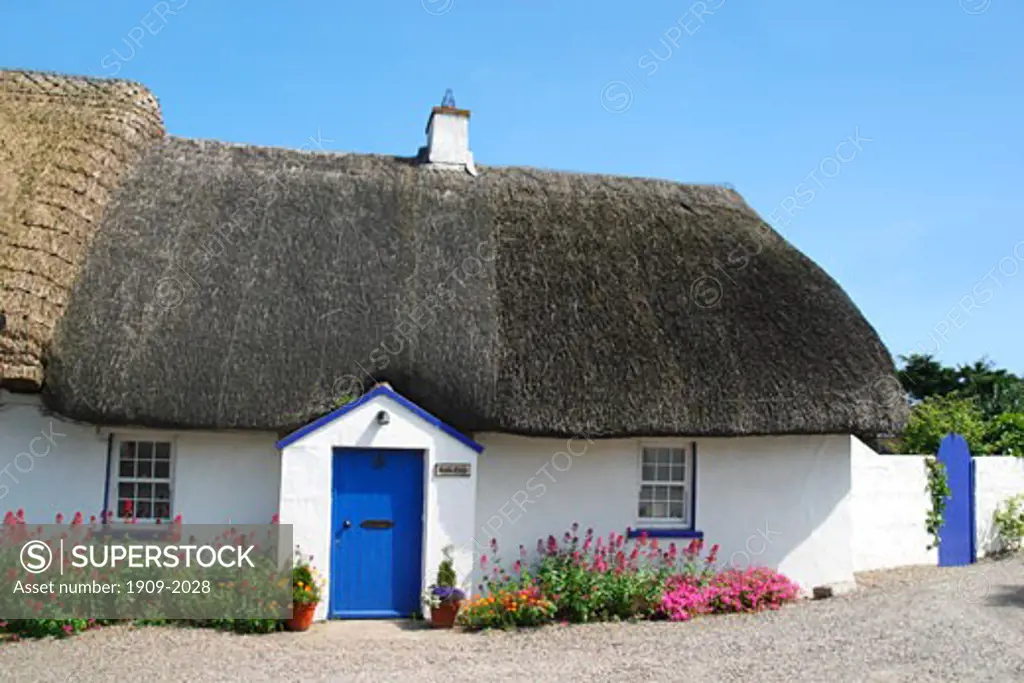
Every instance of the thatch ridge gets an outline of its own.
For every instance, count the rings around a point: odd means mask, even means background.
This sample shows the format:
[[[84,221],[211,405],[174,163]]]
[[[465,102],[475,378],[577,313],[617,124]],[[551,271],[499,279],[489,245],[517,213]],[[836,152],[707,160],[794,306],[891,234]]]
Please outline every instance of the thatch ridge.
[[[893,363],[878,336],[835,281],[778,235],[731,188],[519,168],[479,167],[479,177],[388,156],[318,153],[169,138],[158,144],[123,181],[105,215],[49,354],[48,400],[57,410],[83,420],[171,427],[289,429],[327,410],[339,397],[384,381],[460,429],[543,435],[731,435],[787,433],[876,433],[892,430],[906,410],[892,389]],[[707,286],[718,283],[717,301],[709,301]],[[735,256],[744,245],[750,254],[742,263]]]
[[[0,385],[37,389],[43,382],[42,359],[109,198],[123,176],[164,132],[159,105],[154,95],[143,86],[128,81],[96,79],[38,72],[0,70],[0,306],[6,317],[6,329],[0,333]]]

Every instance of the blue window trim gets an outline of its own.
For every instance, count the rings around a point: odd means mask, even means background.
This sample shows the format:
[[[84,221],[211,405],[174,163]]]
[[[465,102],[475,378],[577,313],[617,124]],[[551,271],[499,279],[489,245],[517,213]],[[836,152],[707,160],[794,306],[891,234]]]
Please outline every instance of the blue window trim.
[[[355,400],[310,423],[286,436],[276,443],[276,447],[280,450],[294,443],[309,434],[334,421],[379,396],[386,397],[400,405],[430,424],[478,453],[483,452],[484,447],[469,437],[439,419],[385,385],[378,385],[369,392]]]
[[[697,442],[693,440],[691,444],[692,454],[692,484],[690,488],[690,525],[685,527],[643,527],[627,529],[627,538],[637,538],[644,534],[648,537],[681,538],[694,538],[703,540],[704,536],[703,531],[697,530],[695,526],[696,522],[696,501],[697,479]]]
[[[631,528],[627,530],[627,538],[636,538],[645,535],[649,537],[680,538],[689,538],[704,539],[704,532],[696,529],[648,527],[646,528]]]

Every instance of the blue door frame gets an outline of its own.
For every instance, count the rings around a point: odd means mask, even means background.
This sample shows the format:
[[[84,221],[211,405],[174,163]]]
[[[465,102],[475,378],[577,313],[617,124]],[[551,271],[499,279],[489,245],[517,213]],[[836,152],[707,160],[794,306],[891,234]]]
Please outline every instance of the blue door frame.
[[[408,617],[420,609],[424,504],[424,453],[418,450],[366,449],[335,448],[333,452],[329,613],[332,618],[385,618]]]

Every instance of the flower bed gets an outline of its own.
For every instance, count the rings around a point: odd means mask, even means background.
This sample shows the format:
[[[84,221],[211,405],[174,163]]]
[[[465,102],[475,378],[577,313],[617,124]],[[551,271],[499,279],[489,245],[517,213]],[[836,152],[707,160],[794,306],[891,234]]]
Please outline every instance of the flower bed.
[[[275,557],[260,555],[261,546],[257,542],[252,560],[257,566],[249,576],[238,581],[233,574],[219,579],[217,569],[205,570],[197,565],[176,570],[174,577],[184,583],[214,583],[219,590],[218,599],[231,601],[233,616],[262,614],[263,618],[199,618],[203,609],[197,608],[177,619],[163,618],[159,593],[118,596],[120,607],[140,618],[116,619],[68,618],[67,614],[89,615],[90,595],[50,593],[35,601],[34,609],[38,616],[16,619],[0,619],[0,633],[15,639],[23,637],[66,637],[106,625],[125,623],[140,625],[171,625],[212,628],[240,633],[268,633],[283,629],[286,620],[266,617],[278,615],[278,604],[274,599],[287,589],[288,581],[292,583],[292,597],[296,604],[319,601],[319,580],[309,561],[297,561],[291,577],[280,572]],[[26,525],[23,510],[5,514],[0,532],[6,542],[2,554],[8,580],[19,579],[17,545],[34,538],[41,528]],[[100,525],[94,516],[86,523],[81,512],[74,514],[65,537],[88,539],[115,520],[111,513],[102,513]],[[107,581],[111,576],[93,569],[69,569],[52,583]],[[252,539],[233,534],[234,528],[214,539],[218,547],[252,543]],[[179,514],[166,529],[169,538],[180,538],[182,520]],[[188,612],[189,599],[196,596],[184,593],[168,597],[177,601],[180,609]],[[38,578],[26,572],[21,579],[27,584],[35,583]],[[122,524],[133,524],[135,520],[129,517],[118,520]],[[57,514],[55,524],[62,524],[65,516]],[[35,594],[25,598],[31,607]],[[275,514],[272,524],[278,521]],[[208,602],[204,609],[210,611]]]
[[[576,623],[633,619],[666,619],[684,622],[698,615],[776,609],[799,596],[799,586],[780,574],[768,568],[720,569],[716,566],[718,546],[714,545],[705,555],[703,541],[695,540],[684,547],[647,538],[628,539],[618,532],[596,538],[589,528],[580,539],[577,524],[559,540],[552,536],[538,541],[536,559],[529,564],[526,548],[519,546],[519,557],[508,572],[497,558],[497,540],[491,540],[491,554],[480,557],[485,579],[479,587],[480,596],[464,607],[458,622],[468,630],[537,626],[557,621]]]

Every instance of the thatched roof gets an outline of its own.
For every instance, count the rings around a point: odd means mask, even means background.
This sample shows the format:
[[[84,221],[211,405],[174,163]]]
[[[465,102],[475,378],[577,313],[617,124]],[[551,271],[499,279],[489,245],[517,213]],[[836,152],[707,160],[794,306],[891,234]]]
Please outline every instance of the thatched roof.
[[[834,280],[774,232],[732,189],[660,181],[481,166],[477,177],[393,157],[311,153],[169,138],[158,143],[126,176],[106,210],[46,358],[46,400],[64,414],[91,421],[175,427],[289,429],[327,411],[340,396],[382,380],[464,432],[491,430],[540,435],[730,435],[786,433],[874,433],[891,430],[905,408],[892,391],[893,362],[875,332]],[[741,264],[742,245],[753,254]]]
[[[0,297],[0,308],[6,316],[6,329],[0,336],[0,379],[9,386],[37,386],[43,379],[41,359],[68,298],[68,294],[94,234],[97,221],[125,170],[132,167],[149,145],[164,134],[156,97],[143,87],[130,82],[67,77],[35,72],[0,71]]]

